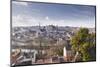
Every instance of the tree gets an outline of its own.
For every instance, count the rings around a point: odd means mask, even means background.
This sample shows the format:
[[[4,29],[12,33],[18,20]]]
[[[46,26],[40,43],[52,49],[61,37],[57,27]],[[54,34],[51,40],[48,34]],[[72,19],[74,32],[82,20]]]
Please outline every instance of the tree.
[[[61,56],[63,55],[63,47],[59,46],[57,47],[56,47],[54,51],[56,55]]]
[[[89,61],[97,59],[96,58],[95,54],[96,56],[96,51],[95,40],[95,34],[91,33],[93,34],[90,34],[88,29],[86,28],[80,28],[80,30],[73,36],[71,40],[72,50],[76,52],[80,52],[78,53],[82,55],[81,56],[82,59],[78,61]]]

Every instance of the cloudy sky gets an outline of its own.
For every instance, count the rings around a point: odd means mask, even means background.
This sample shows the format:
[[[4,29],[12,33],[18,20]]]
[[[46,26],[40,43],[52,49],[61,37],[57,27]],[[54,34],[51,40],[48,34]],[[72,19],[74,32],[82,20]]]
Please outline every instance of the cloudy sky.
[[[57,4],[41,3],[26,2],[22,2],[14,1],[12,3],[12,25],[13,27],[18,26],[34,26],[39,25],[39,23],[44,26],[45,25],[51,25],[66,26],[81,27],[95,27],[95,6],[90,6],[70,5],[66,4],[66,5]]]

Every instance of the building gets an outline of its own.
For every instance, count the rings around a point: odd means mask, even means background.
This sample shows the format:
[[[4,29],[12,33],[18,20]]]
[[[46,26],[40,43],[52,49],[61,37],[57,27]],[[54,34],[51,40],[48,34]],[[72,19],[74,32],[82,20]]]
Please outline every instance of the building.
[[[67,62],[71,62],[74,57],[74,52],[70,50],[67,50],[65,46],[63,49],[63,56]]]

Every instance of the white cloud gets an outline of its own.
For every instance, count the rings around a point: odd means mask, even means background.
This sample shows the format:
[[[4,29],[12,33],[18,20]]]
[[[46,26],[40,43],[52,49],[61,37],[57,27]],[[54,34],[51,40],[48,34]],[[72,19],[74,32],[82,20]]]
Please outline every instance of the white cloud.
[[[41,26],[50,25],[54,25],[63,26],[67,26],[80,27],[95,27],[95,22],[96,21],[83,21],[79,20],[81,21],[69,20],[62,20],[58,19],[60,20],[55,20],[49,19],[48,15],[47,17],[44,18],[46,19],[38,19],[40,18],[37,19],[34,17],[27,15],[23,14],[19,14],[21,15],[12,16],[12,26],[34,26],[39,25],[40,22]],[[94,24],[90,24],[89,22],[93,22]],[[85,23],[84,24],[84,22],[85,22]]]
[[[13,28],[15,26],[28,26],[36,24],[37,21],[34,19],[35,18],[27,15],[25,15],[19,14],[21,15],[12,16],[12,24]]]
[[[13,1],[12,3],[17,5],[28,6],[28,3],[26,2],[19,2]]]
[[[47,16],[44,18],[47,20],[49,20],[49,17]]]

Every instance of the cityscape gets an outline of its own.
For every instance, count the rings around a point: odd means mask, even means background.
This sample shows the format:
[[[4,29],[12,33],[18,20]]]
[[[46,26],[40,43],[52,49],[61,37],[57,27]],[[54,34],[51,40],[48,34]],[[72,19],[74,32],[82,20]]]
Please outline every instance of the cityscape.
[[[12,22],[11,41],[11,66],[15,66],[32,65],[45,64],[64,63],[82,62],[95,61],[96,61],[96,39],[95,20],[95,6],[78,5],[64,4],[45,3],[32,2],[28,2],[12,1]]]

